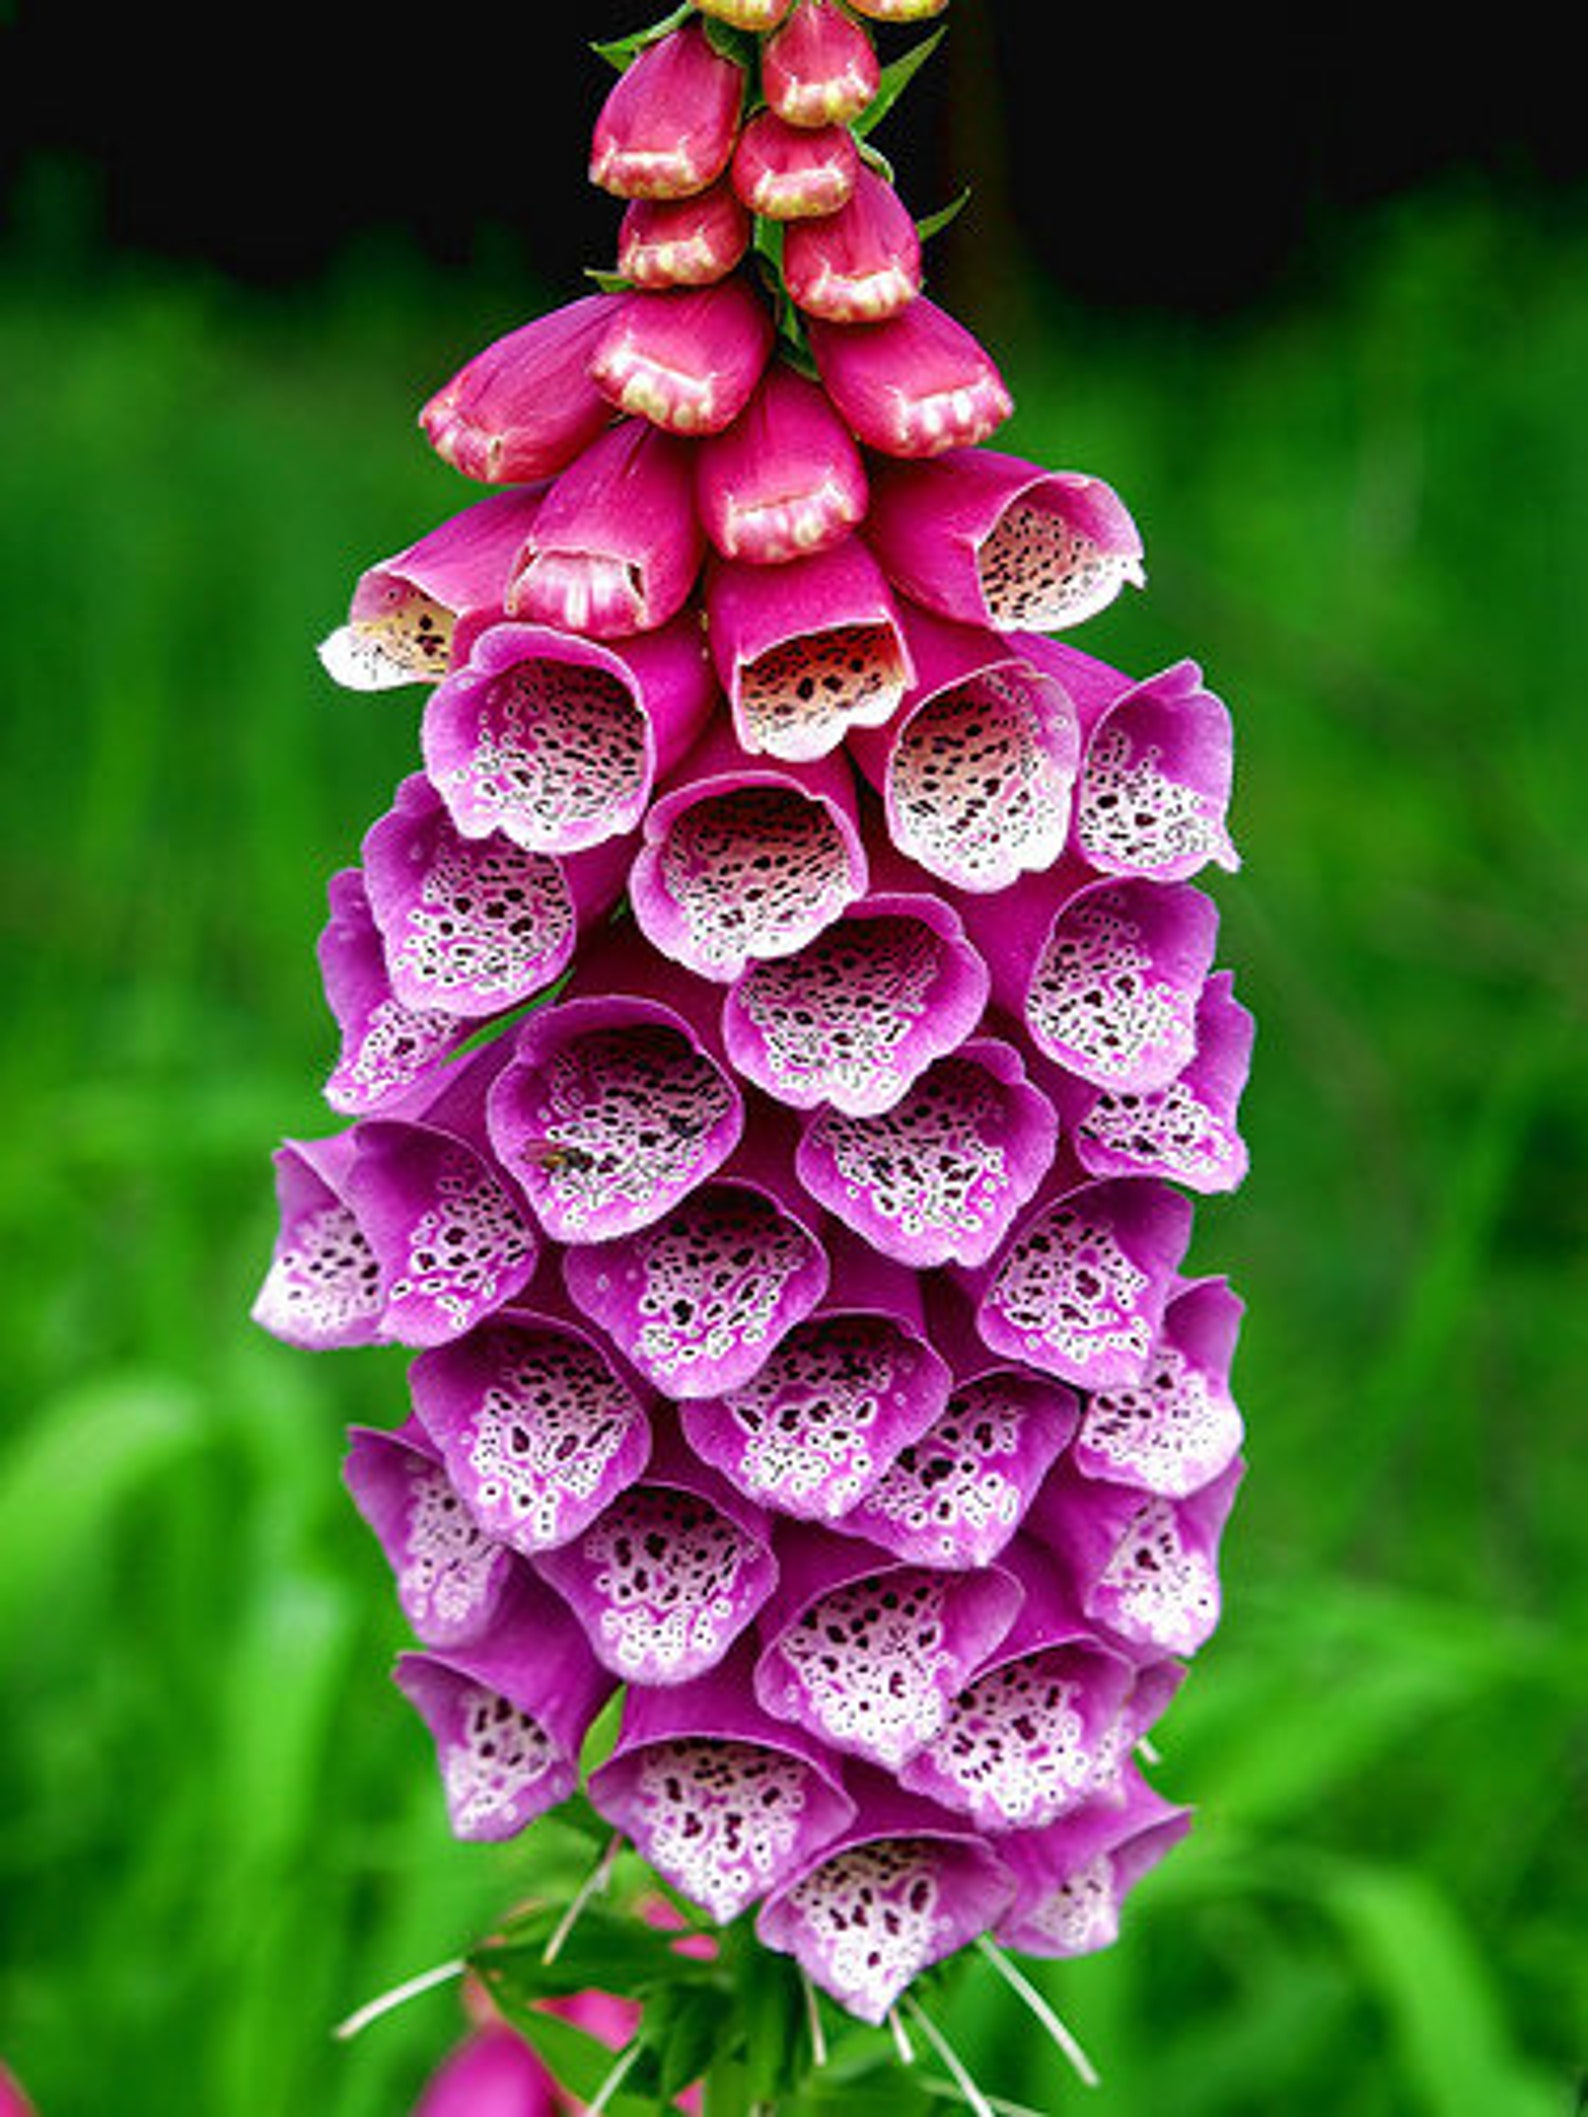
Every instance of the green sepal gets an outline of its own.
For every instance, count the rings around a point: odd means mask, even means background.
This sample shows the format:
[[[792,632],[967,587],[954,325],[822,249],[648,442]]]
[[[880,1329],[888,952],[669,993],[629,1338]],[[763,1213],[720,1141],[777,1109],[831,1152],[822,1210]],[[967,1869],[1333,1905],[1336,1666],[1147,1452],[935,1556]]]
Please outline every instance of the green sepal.
[[[617,39],[592,43],[591,49],[620,72],[625,71],[641,51],[684,25],[696,13],[692,0],[685,0],[666,17],[656,23]]]
[[[593,282],[602,293],[621,294],[634,290],[634,283],[622,273],[604,268],[584,267],[583,276]]]
[[[966,187],[955,199],[937,212],[916,221],[916,231],[923,242],[929,240],[949,225],[965,207],[971,196],[971,187]]]
[[[946,25],[931,33],[881,69],[877,93],[870,104],[853,122],[851,129],[857,139],[866,137],[887,115],[915,74],[936,49],[946,34]]]
[[[580,2028],[542,2010],[508,2005],[501,2007],[506,2019],[533,2049],[559,2086],[583,2106],[593,2102],[623,2055]],[[654,2091],[654,2074],[649,2081],[644,2053],[615,2092],[608,2095],[603,2107],[609,2117],[654,2117],[661,2106]]]
[[[699,20],[708,43],[717,54],[738,64],[752,81],[758,77],[758,40],[755,34],[723,21],[716,17],[702,14]]]
[[[638,2035],[655,2056],[660,2096],[670,2101],[702,2078],[722,2050],[725,2030],[731,2023],[723,1990],[673,1984],[658,1989],[647,2002]]]
[[[538,1905],[505,1921],[497,1934],[474,1949],[467,1960],[498,2000],[520,2009],[545,1999],[593,1989],[641,2002],[661,1988],[710,1987],[720,2008],[724,1980],[713,1962],[678,1953],[674,1945],[680,1931],[650,1926],[638,1913],[591,1902],[584,1906],[549,1964],[544,1955],[565,1914],[561,1904]]]

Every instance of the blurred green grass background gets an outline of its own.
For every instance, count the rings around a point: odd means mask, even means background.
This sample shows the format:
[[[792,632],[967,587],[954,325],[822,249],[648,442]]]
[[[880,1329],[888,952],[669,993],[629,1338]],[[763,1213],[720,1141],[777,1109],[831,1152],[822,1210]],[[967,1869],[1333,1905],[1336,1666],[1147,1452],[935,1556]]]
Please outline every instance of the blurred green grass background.
[[[1161,1731],[1157,1784],[1200,1810],[1193,1838],[1140,1887],[1115,1950],[1041,1974],[1105,2077],[1094,2093],[1073,2084],[989,1977],[962,1986],[947,2026],[988,2087],[1037,2109],[1143,2117],[1569,2117],[1588,2056],[1582,1426],[1588,1130],[1580,1047],[1588,951],[1581,588],[1588,551],[1588,221],[1564,208],[1528,216],[1459,180],[1360,215],[1313,269],[1226,321],[1088,314],[1029,284],[977,315],[1020,400],[1000,445],[1115,482],[1145,528],[1150,584],[1081,642],[1140,674],[1189,654],[1237,715],[1239,876],[1218,882],[1225,960],[1260,1022],[1246,1190],[1199,1212],[1196,1262],[1231,1273],[1250,1306],[1237,1373],[1252,1467],[1226,1546],[1227,1616]],[[459,1950],[526,1886],[534,1853],[450,1844],[426,1738],[384,1673],[402,1638],[381,1560],[338,1481],[344,1425],[402,1415],[401,1359],[290,1353],[246,1319],[275,1225],[268,1156],[278,1135],[331,1129],[317,1094],[331,1051],[312,955],[325,885],[414,756],[415,694],[336,695],[312,656],[359,571],[462,502],[412,426],[418,402],[478,343],[570,291],[535,287],[509,257],[451,277],[377,242],[311,288],[270,295],[94,247],[48,201],[0,254],[0,555],[8,616],[0,770],[5,1098],[0,1465],[0,2049],[49,2117],[397,2117],[458,2027],[456,1993],[434,1992],[344,2046],[330,2027],[371,1994]]]

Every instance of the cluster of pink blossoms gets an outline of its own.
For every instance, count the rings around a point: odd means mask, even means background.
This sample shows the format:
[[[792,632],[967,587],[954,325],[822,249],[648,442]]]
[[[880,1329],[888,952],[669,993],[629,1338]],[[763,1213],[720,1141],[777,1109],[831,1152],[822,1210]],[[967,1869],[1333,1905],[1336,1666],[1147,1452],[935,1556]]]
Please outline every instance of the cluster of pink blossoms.
[[[1145,1739],[1219,1617],[1218,1544],[1243,1466],[1228,1372],[1241,1309],[1225,1278],[1184,1274],[1195,1196],[1235,1187],[1252,1023],[1214,959],[1218,913],[1195,877],[1229,868],[1230,717],[1189,660],[1139,681],[1059,639],[1142,578],[1138,530],[1107,484],[990,449],[1012,400],[985,348],[922,291],[921,239],[865,132],[888,79],[868,21],[937,12],[932,0],[713,0],[637,39],[594,125],[590,177],[624,204],[614,278],[481,350],[422,409],[428,442],[483,494],[361,578],[322,660],[349,687],[426,684],[416,765],[331,886],[319,960],[341,1047],[325,1092],[343,1127],[278,1150],[279,1235],[255,1314],[292,1345],[411,1347],[407,1417],[350,1434],[346,1481],[388,1556],[415,1641],[395,1676],[434,1737],[452,1830],[504,1839],[580,1788],[658,1873],[717,1922],[754,1912],[756,1932],[857,2018],[880,2021],[919,1971],[981,1935],[1031,1955],[1080,1954],[1114,1938],[1123,1896],[1190,1820],[1144,1776]],[[586,1734],[620,1688],[615,1740],[586,1773]]]

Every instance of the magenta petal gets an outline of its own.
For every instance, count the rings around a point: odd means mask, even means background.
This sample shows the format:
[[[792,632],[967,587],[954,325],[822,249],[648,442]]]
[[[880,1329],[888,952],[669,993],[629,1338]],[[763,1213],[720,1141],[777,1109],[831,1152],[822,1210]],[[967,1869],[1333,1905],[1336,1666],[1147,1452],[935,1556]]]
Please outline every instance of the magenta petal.
[[[617,198],[688,196],[702,190],[725,171],[737,133],[745,80],[742,68],[716,51],[698,23],[692,22],[642,48],[608,92],[593,128],[589,168],[590,181]]]
[[[631,901],[640,930],[656,949],[701,976],[728,983],[752,960],[791,954],[803,946],[866,892],[868,872],[849,769],[842,758],[747,766],[731,736],[709,735],[650,809],[630,877]]]
[[[440,1010],[471,1019],[499,1013],[538,993],[560,976],[571,960],[581,918],[610,907],[622,888],[630,847],[619,839],[563,860],[516,846],[499,834],[478,841],[461,837],[429,780],[415,773],[402,783],[392,809],[367,832],[363,847],[363,873],[394,993],[402,1004],[420,1011]]]
[[[1196,664],[1184,660],[1114,700],[1089,732],[1076,799],[1075,832],[1079,852],[1096,870],[1119,875],[1143,874],[1164,880],[1184,880],[1210,861],[1231,872],[1240,865],[1226,822],[1232,775],[1232,734],[1228,708],[1204,686]]]
[[[676,1400],[715,1396],[748,1382],[786,1333],[811,1313],[827,1289],[828,1258],[813,1229],[814,1216],[790,1177],[760,1167],[742,1154],[715,1176],[694,1189],[658,1220],[628,1236],[567,1249],[562,1267],[570,1299],[606,1331],[623,1354],[655,1387]]]
[[[772,361],[745,409],[731,425],[697,445],[695,489],[701,520],[716,550],[726,558],[761,564],[778,564],[807,555],[843,539],[866,512],[868,485],[858,446],[818,385],[781,360]]]
[[[1118,1937],[1122,1903],[1139,1878],[1184,1837],[1192,1822],[1191,1810],[1164,1800],[1132,1769],[1115,1788],[1039,1830],[1013,1833],[998,1839],[998,1851],[1017,1879],[1017,1895],[995,1930],[996,1940],[1020,1953],[1037,1957],[1079,1956],[1111,1945]]]
[[[965,900],[961,905],[968,931],[990,965],[995,998],[1012,1014],[1023,1020],[1040,1052],[1060,1069],[1102,1087],[1143,1091],[1166,1086],[1187,1066],[1195,1051],[1197,1011],[1217,942],[1218,910],[1212,899],[1191,884],[1128,879],[1088,881],[1054,905],[1052,890],[1026,879],[994,900]]]
[[[996,1565],[952,1573],[904,1563],[867,1541],[801,1522],[785,1525],[778,1538],[779,1584],[758,1628],[764,1646],[755,1670],[755,1694],[765,1710],[817,1733],[835,1748],[894,1771],[942,1728],[955,1695],[1006,1634],[1022,1599],[1014,1577]]]
[[[312,1351],[379,1343],[383,1302],[380,1266],[349,1197],[348,1184],[355,1144],[350,1132],[320,1140],[285,1140],[273,1155],[279,1223],[271,1260],[251,1312],[254,1322],[284,1343]]]
[[[347,1190],[382,1271],[382,1337],[417,1348],[455,1338],[521,1291],[533,1271],[540,1244],[520,1202],[490,1159],[443,1126],[392,1118],[361,1120]]]
[[[869,1775],[857,1775],[850,1783],[864,1788],[857,1817],[814,1865],[772,1894],[757,1917],[756,1935],[764,1945],[793,1956],[807,1975],[854,2017],[878,2025],[917,1975],[990,1929],[1013,1899],[1013,1877],[995,1850],[952,1815]]]
[[[997,1832],[1043,1826],[1110,1786],[1120,1770],[1125,1726],[1137,1672],[1129,1659],[1099,1642],[1065,1598],[1041,1550],[1016,1547],[1004,1557],[1025,1589],[1025,1601],[1011,1632],[955,1699],[942,1732],[900,1770],[901,1784],[967,1816],[981,1829]]]
[[[448,2054],[427,2081],[411,2117],[560,2117],[558,2089],[532,2045],[504,2022],[491,2021],[470,2031]]]
[[[578,1783],[581,1745],[592,1721],[613,1689],[613,1680],[590,1653],[576,1621],[556,1597],[522,1568],[515,1576],[511,1608],[500,1613],[488,1640],[468,1647],[402,1654],[394,1671],[395,1681],[428,1725],[434,1739],[451,1828],[460,1840],[494,1841],[510,1837],[573,1792]]]
[[[1181,1499],[1222,1475],[1238,1455],[1244,1438],[1242,1417],[1230,1393],[1229,1372],[1244,1306],[1223,1277],[1211,1277],[1186,1283],[1168,1302],[1146,1374],[1139,1383],[1097,1392],[1088,1402],[1072,1451],[1073,1466],[1085,1475]]]
[[[1051,1101],[1029,1082],[1014,1045],[977,1036],[931,1064],[887,1110],[860,1117],[826,1105],[807,1121],[796,1156],[796,1172],[813,1198],[884,1253],[918,1269],[953,1261],[972,1266],[986,1261],[1049,1172],[1056,1146],[1057,1122]]]
[[[651,1449],[651,1427],[643,1397],[591,1334],[567,1319],[533,1310],[508,1310],[456,1341],[421,1354],[409,1371],[413,1404],[422,1425],[441,1455],[450,1480],[483,1532],[526,1555],[538,1554],[578,1534],[645,1469]]]
[[[1131,517],[1111,488],[1097,479],[1073,472],[1053,472],[1008,454],[985,448],[963,448],[920,462],[880,466],[865,533],[890,576],[910,599],[956,621],[1045,633],[1078,623],[1104,609],[1126,584],[1142,585],[1141,539]]]
[[[857,537],[850,535],[807,555],[793,555],[776,564],[718,561],[708,566],[705,595],[711,649],[731,708],[735,731],[744,750],[796,760],[827,756],[854,730],[878,726],[892,718],[914,677],[914,663],[900,613],[881,569]]]
[[[363,572],[356,586],[346,623],[322,641],[318,650],[323,667],[338,683],[358,691],[377,691],[445,676],[460,619],[500,608],[512,564],[540,505],[540,487],[520,486],[488,496],[440,524],[412,545]]]
[[[950,886],[974,893],[997,893],[1028,872],[1049,870],[1063,852],[1070,830],[1072,791],[1081,746],[1076,711],[1065,689],[1011,643],[990,632],[911,612],[908,632],[917,680],[892,720],[883,729],[856,729],[851,745],[858,767],[882,793],[890,838],[901,853]]]
[[[760,79],[768,104],[789,123],[815,126],[851,122],[873,101],[880,84],[880,68],[875,49],[865,28],[831,0],[803,0],[762,43]]]
[[[333,874],[328,885],[329,916],[316,945],[326,1000],[338,1027],[340,1048],[324,1092],[332,1108],[348,1116],[359,1116],[381,1110],[422,1084],[468,1033],[468,1024],[446,1009],[407,1007],[393,994],[380,933],[373,916],[362,870],[348,867]]]
[[[1014,402],[994,362],[968,329],[922,294],[886,321],[867,324],[832,323],[813,315],[806,320],[810,345],[825,387],[859,439],[884,454],[916,458],[982,442],[1010,416]]]
[[[730,165],[730,177],[736,194],[749,212],[782,223],[829,216],[850,200],[861,164],[854,139],[847,125],[795,126],[769,107],[762,107],[742,128]]]
[[[602,639],[626,638],[662,627],[682,610],[694,585],[706,546],[693,503],[693,469],[690,445],[643,419],[623,420],[598,436],[556,479],[544,499],[520,553],[506,592],[506,611],[513,618]]]
[[[1237,1189],[1247,1174],[1247,1150],[1238,1128],[1239,1102],[1249,1074],[1255,1026],[1252,1015],[1234,998],[1229,973],[1213,972],[1203,986],[1194,1017],[1195,1053],[1168,1084],[1154,1089],[1108,1088],[1056,1072],[1050,1085],[1078,1163],[1091,1175],[1159,1174],[1203,1195]]]
[[[470,478],[507,485],[542,479],[562,469],[610,423],[611,408],[587,375],[590,354],[618,304],[616,295],[592,294],[566,304],[503,335],[474,356],[424,405],[419,422],[439,456]]]
[[[681,1406],[681,1425],[693,1449],[749,1497],[785,1516],[830,1522],[846,1514],[877,1481],[902,1448],[934,1420],[947,1400],[950,1379],[947,1367],[932,1349],[918,1314],[900,1313],[887,1291],[868,1301],[853,1272],[843,1273],[844,1292],[786,1335],[756,1374],[738,1389]]]
[[[876,892],[861,900],[794,955],[748,964],[724,999],[722,1022],[727,1052],[736,1068],[756,1086],[794,1109],[808,1110],[824,1103],[859,1117],[890,1108],[935,1060],[957,1049],[979,1025],[988,995],[988,973],[956,914],[942,899],[928,894]]]
[[[1245,1468],[1238,1457],[1217,1477],[1180,1499],[1085,1477],[1066,1464],[1059,1465],[1032,1507],[1031,1524],[1063,1565],[1086,1617],[1137,1651],[1149,1655],[1190,1656],[1214,1633],[1221,1613],[1218,1547]]]
[[[710,1056],[681,1016],[651,1000],[616,996],[565,999],[528,1017],[517,1034],[513,1055],[492,1090],[488,1121],[495,1150],[521,1186],[546,1233],[556,1242],[598,1242],[630,1234],[660,1218],[722,1165],[739,1141],[743,1125],[743,1102],[735,1083]]]
[[[618,269],[623,278],[638,288],[653,289],[711,284],[727,275],[739,263],[749,244],[752,222],[725,179],[681,199],[631,200],[621,220],[618,238]]]
[[[911,214],[888,179],[862,161],[847,201],[826,217],[794,221],[786,230],[782,260],[783,280],[791,300],[808,315],[836,326],[877,324],[898,315],[918,297],[922,283],[921,242]]]
[[[912,1563],[957,1569],[985,1566],[997,1560],[1017,1533],[1034,1496],[1076,1430],[1080,1407],[1070,1389],[1047,1376],[1015,1367],[991,1367],[957,1383],[936,1420],[903,1448],[849,1516],[844,1527]]]
[[[597,1657],[619,1678],[641,1685],[685,1684],[716,1666],[755,1618],[776,1585],[777,1567],[765,1517],[659,1428],[658,1451],[644,1479],[624,1492],[575,1541],[540,1555],[538,1567],[578,1615]]]
[[[638,828],[658,772],[666,772],[700,734],[717,692],[699,627],[682,617],[617,649],[544,627],[509,623],[493,626],[476,637],[467,662],[433,692],[422,720],[426,770],[462,836],[479,839],[496,832],[528,850],[556,854],[578,851]]]
[[[854,1817],[855,1808],[819,1744],[800,1731],[761,1712],[750,1693],[750,1648],[742,1637],[721,1665],[684,1685],[632,1687],[626,1695],[622,1722],[613,1752],[589,1777],[588,1792],[595,1809],[632,1841],[643,1858],[668,1882],[725,1925],[818,1855]]]
[[[1192,1203],[1171,1186],[1150,1178],[1121,1178],[1081,1183],[1040,1204],[1016,1230],[994,1263],[975,1278],[980,1296],[976,1326],[989,1348],[1088,1390],[1139,1382],[1145,1372],[1191,1231]]]
[[[737,273],[700,287],[625,294],[591,357],[591,376],[615,408],[668,433],[694,440],[721,433],[743,414],[766,368],[775,338],[771,312],[748,277]]]
[[[483,1532],[451,1483],[437,1451],[417,1421],[411,1419],[398,1431],[351,1427],[342,1473],[356,1506],[376,1536],[393,1571],[399,1605],[417,1637],[427,1646],[445,1649],[482,1639],[490,1632],[517,1568],[510,1550]]]

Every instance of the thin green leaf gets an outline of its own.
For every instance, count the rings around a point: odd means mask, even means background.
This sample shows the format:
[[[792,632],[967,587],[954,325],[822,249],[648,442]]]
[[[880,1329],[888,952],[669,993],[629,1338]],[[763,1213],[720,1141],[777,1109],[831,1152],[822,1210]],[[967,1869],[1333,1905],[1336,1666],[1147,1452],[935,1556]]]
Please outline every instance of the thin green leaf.
[[[691,0],[685,1],[670,14],[656,23],[617,39],[592,43],[591,49],[620,72],[624,71],[645,48],[657,42],[687,22],[696,13]]]
[[[506,2007],[504,2011],[511,2025],[529,2042],[559,2085],[583,2105],[589,2105],[608,2082],[620,2057],[610,2046],[557,2016],[532,2008]],[[614,2117],[654,2117],[658,2106],[654,2088],[654,2072],[643,2049],[619,2088],[608,2095],[602,2107]]]
[[[923,241],[929,240],[955,220],[971,198],[971,189],[967,186],[956,198],[938,212],[918,220],[916,224],[917,233]]]
[[[721,1981],[711,1963],[680,1954],[673,1945],[677,1935],[651,1927],[639,1917],[591,1903],[564,1939],[552,1962],[545,1962],[545,1950],[562,1923],[562,1905],[544,1905],[509,1923],[500,1936],[482,1944],[471,1954],[470,1963],[492,1988],[523,2004],[593,1988],[640,2001],[657,1988]]]
[[[877,94],[868,107],[853,123],[852,130],[858,138],[866,138],[887,115],[919,69],[934,52],[946,33],[946,27],[940,27],[881,69]]]
[[[739,65],[749,81],[755,79],[758,72],[758,41],[754,33],[745,31],[711,16],[701,16],[701,25],[708,43],[717,54]]]
[[[723,1994],[719,1991],[668,1985],[658,1990],[646,2004],[640,2033],[656,2055],[661,2095],[670,2100],[696,2083],[726,2046]]]

